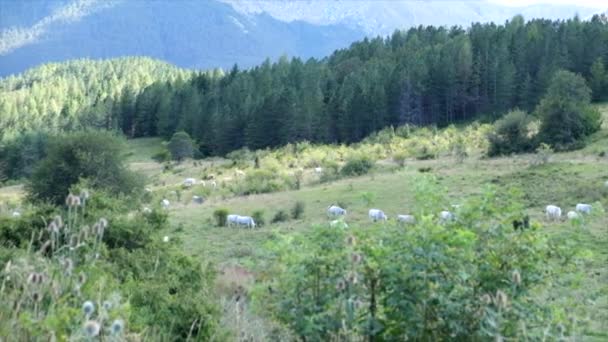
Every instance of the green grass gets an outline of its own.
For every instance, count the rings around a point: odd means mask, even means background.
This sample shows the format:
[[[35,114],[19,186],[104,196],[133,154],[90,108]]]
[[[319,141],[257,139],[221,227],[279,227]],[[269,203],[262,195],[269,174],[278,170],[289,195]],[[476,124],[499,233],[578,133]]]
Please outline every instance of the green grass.
[[[162,138],[140,138],[136,139],[128,140],[128,150],[127,154],[128,158],[127,160],[129,163],[150,162],[152,161],[152,157],[163,150],[162,142]]]

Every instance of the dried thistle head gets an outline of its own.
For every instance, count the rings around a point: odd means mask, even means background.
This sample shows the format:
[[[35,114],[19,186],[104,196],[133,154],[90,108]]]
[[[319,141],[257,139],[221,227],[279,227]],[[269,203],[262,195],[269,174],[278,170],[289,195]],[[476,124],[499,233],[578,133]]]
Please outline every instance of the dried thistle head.
[[[363,259],[361,254],[357,253],[353,253],[352,255],[351,253],[351,262],[357,264],[361,262],[362,260]]]
[[[506,294],[502,291],[501,290],[497,290],[496,297],[496,304],[498,307],[505,308],[508,306],[508,298]]]
[[[350,271],[347,276],[347,281],[350,283],[354,285],[358,283],[358,276],[356,272],[352,271]]]
[[[95,310],[95,306],[93,302],[91,301],[85,301],[82,306],[82,309],[84,313],[87,317],[93,314]]]
[[[122,333],[124,329],[124,321],[121,319],[117,319],[113,321],[113,322],[110,329],[112,334],[117,335]]]
[[[490,295],[488,294],[484,294],[481,298],[482,303],[488,305],[492,303],[492,299]]]
[[[100,331],[100,324],[97,322],[92,320],[88,320],[84,325],[84,330],[86,334],[90,337],[95,337],[99,335]]]
[[[56,215],[53,220],[59,228],[62,228],[64,224],[61,216],[60,215]]]
[[[74,234],[70,236],[70,239],[69,244],[70,248],[76,248],[78,244],[78,236]]]
[[[78,284],[81,286],[85,284],[87,279],[85,274],[82,272],[80,272],[78,276]]]
[[[32,300],[35,302],[40,302],[42,300],[42,296],[41,294],[37,292],[33,292],[32,295]]]
[[[514,270],[512,276],[512,281],[515,285],[519,286],[521,283],[521,275],[519,271],[518,270]]]
[[[42,254],[46,253],[47,249],[51,246],[51,240],[47,240],[41,247],[39,251]]]
[[[80,206],[81,204],[81,202],[80,197],[76,196],[71,193],[67,196],[66,201],[66,205],[69,207],[73,207]]]
[[[107,311],[109,311],[112,307],[112,303],[110,301],[106,300],[107,301],[104,301],[102,305],[103,305],[103,308]]]
[[[28,284],[35,285],[38,283],[38,273],[34,272],[30,273],[27,279]]]
[[[108,224],[108,220],[102,217],[103,218],[100,218],[99,222],[100,226],[104,229],[107,228]]]
[[[47,225],[47,230],[52,233],[58,233],[60,228],[54,220],[53,221],[52,220],[48,226]]]
[[[351,246],[355,246],[356,244],[356,239],[353,235],[349,235],[345,240],[346,245]]]
[[[344,291],[346,288],[346,284],[344,280],[340,278],[336,284],[336,290],[339,291]]]

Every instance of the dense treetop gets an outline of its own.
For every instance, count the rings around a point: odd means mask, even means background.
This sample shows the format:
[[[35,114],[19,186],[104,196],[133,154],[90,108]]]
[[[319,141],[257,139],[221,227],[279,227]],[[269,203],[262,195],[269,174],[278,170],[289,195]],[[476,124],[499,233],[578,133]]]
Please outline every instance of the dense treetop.
[[[606,64],[608,60],[608,22],[605,17],[596,16],[587,22],[576,18],[566,21],[534,20],[526,22],[522,17],[516,17],[502,25],[490,24],[474,24],[469,28],[420,27],[396,32],[391,37],[366,39],[321,60],[283,57],[273,64],[269,60],[254,68],[240,71],[236,66],[224,75],[220,72],[191,74],[143,59],[106,62],[79,61],[81,68],[96,70],[84,74],[65,65],[66,73],[43,85],[31,81],[38,74],[45,74],[47,66],[18,77],[3,80],[0,84],[0,128],[9,132],[40,128],[59,130],[76,126],[118,129],[130,137],[161,135],[169,139],[174,132],[183,130],[195,140],[204,154],[221,154],[246,146],[253,149],[277,146],[291,142],[306,140],[317,142],[356,142],[378,129],[407,123],[440,125],[480,118],[496,119],[515,107],[530,112],[544,95],[556,71],[564,69],[581,75],[592,90],[592,98],[599,101],[608,95]],[[124,72],[113,76],[107,72],[116,68]]]

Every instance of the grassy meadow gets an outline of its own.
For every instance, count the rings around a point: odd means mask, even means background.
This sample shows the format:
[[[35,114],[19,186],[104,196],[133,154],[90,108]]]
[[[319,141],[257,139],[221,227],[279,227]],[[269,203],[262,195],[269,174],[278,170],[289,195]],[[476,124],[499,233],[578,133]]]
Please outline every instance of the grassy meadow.
[[[304,146],[290,146],[274,151],[242,152],[247,156],[230,159],[218,158],[186,162],[171,166],[153,161],[152,157],[163,149],[160,139],[148,138],[129,141],[129,162],[132,168],[147,176],[150,193],[149,206],[158,207],[161,199],[166,198],[171,201],[169,212],[170,228],[164,234],[179,241],[186,252],[204,262],[212,262],[220,271],[217,289],[219,297],[228,298],[235,284],[250,288],[266,255],[263,247],[268,241],[299,232],[305,232],[315,225],[327,225],[326,207],[338,203],[349,211],[346,220],[350,226],[369,226],[368,208],[381,208],[393,222],[398,214],[408,214],[414,202],[413,188],[420,174],[432,174],[446,190],[449,200],[444,210],[450,210],[450,204],[459,204],[470,195],[479,194],[486,186],[493,186],[500,192],[515,187],[522,191],[527,212],[533,220],[543,222],[543,228],[563,241],[583,247],[584,255],[575,265],[565,266],[549,291],[536,294],[537,300],[546,302],[565,316],[575,314],[584,330],[585,340],[608,340],[608,218],[605,214],[599,215],[580,228],[567,221],[555,223],[544,222],[544,207],[549,204],[559,205],[566,212],[573,209],[577,203],[599,203],[608,209],[608,119],[608,105],[601,105],[605,120],[603,129],[590,138],[590,143],[583,150],[552,154],[545,161],[535,153],[497,158],[484,158],[484,136],[488,128],[484,124],[461,131],[453,127],[435,132],[426,129],[399,137],[375,137],[354,146]],[[254,155],[259,158],[260,168],[268,171],[278,179],[300,175],[300,189],[286,188],[263,194],[236,195],[235,191],[254,171]],[[326,182],[313,168],[321,165],[327,173],[332,163],[343,164],[350,155],[371,154],[378,156],[371,172],[362,176],[341,177]],[[235,214],[248,215],[260,210],[264,212],[265,225],[252,229],[217,227],[212,213],[222,207]],[[8,210],[18,207],[23,195],[22,185],[0,188],[0,201]],[[274,215],[281,209],[289,213],[297,201],[304,204],[303,218],[270,224]],[[205,179],[206,185],[198,184],[186,189],[182,185],[183,180],[190,177]],[[455,141],[464,141],[467,155],[456,155],[453,147]],[[430,145],[432,158],[418,156],[421,146]],[[408,150],[401,166],[394,156],[396,151]],[[193,195],[204,196],[204,204],[196,204],[191,201]]]

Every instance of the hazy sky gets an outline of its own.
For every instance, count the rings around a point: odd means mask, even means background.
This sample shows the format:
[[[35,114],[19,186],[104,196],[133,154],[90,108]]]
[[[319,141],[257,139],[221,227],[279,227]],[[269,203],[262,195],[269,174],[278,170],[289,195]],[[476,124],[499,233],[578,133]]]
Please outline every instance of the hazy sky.
[[[533,4],[565,4],[580,5],[588,7],[599,8],[603,8],[608,10],[608,1],[604,0],[491,0],[491,1],[499,3],[506,5],[517,6],[523,6]]]

